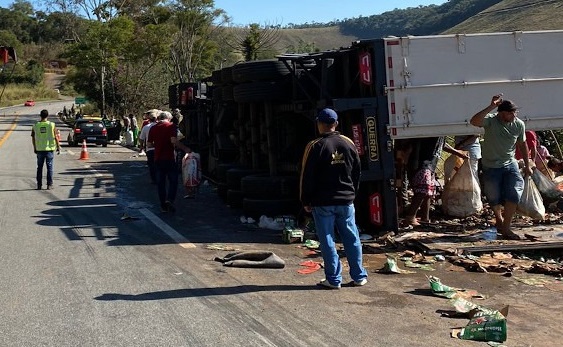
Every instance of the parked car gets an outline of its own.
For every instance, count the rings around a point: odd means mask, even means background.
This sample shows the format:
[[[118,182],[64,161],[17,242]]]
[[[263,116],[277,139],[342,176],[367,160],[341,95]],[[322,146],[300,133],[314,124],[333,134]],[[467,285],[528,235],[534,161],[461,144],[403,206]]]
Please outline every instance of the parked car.
[[[35,101],[33,100],[27,100],[24,104],[24,106],[35,106]]]
[[[69,134],[67,139],[69,146],[79,146],[85,139],[87,143],[92,143],[98,145],[102,145],[103,147],[107,147],[108,139],[107,129],[104,123],[101,119],[83,118],[75,120],[72,131]]]

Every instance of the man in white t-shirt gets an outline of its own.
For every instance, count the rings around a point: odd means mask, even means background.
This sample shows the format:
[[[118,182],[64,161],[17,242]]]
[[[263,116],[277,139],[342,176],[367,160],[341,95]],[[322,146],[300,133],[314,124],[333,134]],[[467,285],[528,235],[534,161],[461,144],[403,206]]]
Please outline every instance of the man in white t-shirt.
[[[160,112],[159,110],[153,109],[154,110],[147,111],[149,123],[142,128],[139,137],[140,142],[141,140],[141,146],[145,148],[145,151],[147,159],[147,163],[151,180],[151,184],[156,184],[156,170],[154,162],[154,147],[149,143],[147,141],[149,133],[151,127],[155,125],[157,121],[157,117]]]

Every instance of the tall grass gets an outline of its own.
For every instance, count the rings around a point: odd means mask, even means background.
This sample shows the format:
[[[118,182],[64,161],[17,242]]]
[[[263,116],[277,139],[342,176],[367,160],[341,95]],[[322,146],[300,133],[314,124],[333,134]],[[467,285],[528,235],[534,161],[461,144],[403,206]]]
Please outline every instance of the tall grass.
[[[56,91],[42,84],[35,86],[24,84],[9,84],[4,86],[0,85],[0,92],[1,96],[0,101],[0,107],[12,106],[24,103],[27,100],[33,100],[37,101],[42,100],[49,100],[56,99],[60,96]]]

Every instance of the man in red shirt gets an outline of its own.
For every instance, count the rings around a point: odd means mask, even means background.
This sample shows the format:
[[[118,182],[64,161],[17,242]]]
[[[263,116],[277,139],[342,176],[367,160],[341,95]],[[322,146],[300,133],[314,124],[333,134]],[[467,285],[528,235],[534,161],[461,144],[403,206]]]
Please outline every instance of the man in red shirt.
[[[528,147],[528,156],[532,163],[534,163],[536,159],[537,153],[537,149],[538,145],[537,134],[533,131],[527,130],[526,129],[525,134],[526,143]],[[515,157],[518,161],[519,160],[523,159],[522,153],[520,153],[520,151],[518,147],[516,147]]]
[[[174,201],[176,197],[178,181],[178,170],[175,158],[175,148],[177,147],[187,152],[191,150],[187,147],[177,140],[177,127],[171,122],[172,116],[169,112],[162,112],[158,117],[159,122],[150,128],[147,141],[154,147],[154,162],[156,170],[156,174],[158,194],[160,202],[161,212],[175,212]],[[168,190],[165,182],[168,181]]]

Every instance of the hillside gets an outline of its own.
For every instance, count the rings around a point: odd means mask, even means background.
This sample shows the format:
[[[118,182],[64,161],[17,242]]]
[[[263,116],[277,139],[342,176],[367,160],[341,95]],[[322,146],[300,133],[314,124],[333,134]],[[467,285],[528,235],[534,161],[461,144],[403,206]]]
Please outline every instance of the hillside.
[[[492,1],[493,5],[478,12],[459,22],[459,11],[445,12],[444,7],[449,3],[439,6],[434,6],[433,11],[442,15],[442,21],[458,22],[458,24],[444,31],[434,32],[432,28],[411,26],[410,33],[415,32],[419,35],[427,35],[441,33],[472,33],[522,30],[542,30],[563,29],[563,1],[559,0],[503,0],[499,1]],[[307,43],[314,43],[316,48],[324,50],[347,46],[354,40],[382,37],[383,36],[365,34],[366,30],[351,31],[352,26],[344,21],[333,26],[296,29],[283,29],[280,41],[275,47],[280,50],[284,50],[290,45],[295,45],[300,39]],[[376,25],[390,16],[389,12],[380,15],[365,17],[361,20],[367,23],[367,17]],[[412,11],[421,11],[421,13],[428,13],[426,7],[421,8],[390,11],[399,16],[407,14],[411,15]],[[387,34],[390,35],[406,35],[403,33]],[[348,34],[343,34],[344,26]],[[485,3],[483,1],[475,0],[481,4]],[[404,17],[397,20],[404,21]]]
[[[350,46],[352,42],[358,39],[358,37],[353,35],[346,35],[342,34],[338,26],[331,26],[331,27],[300,29],[282,29],[281,34],[280,41],[276,44],[276,48],[283,50],[290,46],[297,46],[300,40],[306,43],[314,43],[315,47],[321,50],[329,50],[331,49]]]
[[[487,9],[444,32],[447,33],[468,33],[525,30],[546,30],[563,29],[563,1],[559,0],[505,0]]]

